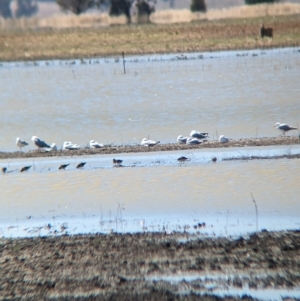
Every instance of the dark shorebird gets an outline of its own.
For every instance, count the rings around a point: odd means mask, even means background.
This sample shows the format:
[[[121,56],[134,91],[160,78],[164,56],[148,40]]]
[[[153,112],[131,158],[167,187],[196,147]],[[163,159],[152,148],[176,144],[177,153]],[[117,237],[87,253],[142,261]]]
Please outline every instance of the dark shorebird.
[[[67,167],[71,164],[61,164],[63,165],[59,165],[61,166],[57,169],[61,170],[65,170],[66,168]]]
[[[298,130],[298,128],[289,126],[290,125],[285,124],[281,124],[278,122],[273,126],[275,127],[279,130],[282,131],[282,132],[285,137],[285,133],[291,130]]]
[[[51,146],[49,145],[44,141],[40,139],[36,136],[32,136],[31,140],[33,141],[34,145],[40,149],[41,148],[50,148]]]
[[[20,139],[21,138],[16,138],[16,143],[17,145],[20,149],[21,152],[21,148],[28,145],[29,144],[25,141]]]
[[[215,158],[214,156],[211,160],[213,161],[211,162],[216,162],[217,160],[216,156]]]
[[[20,171],[21,172],[27,171],[32,167],[30,166],[24,166],[26,167],[22,167]]]
[[[181,163],[189,160],[190,159],[184,156],[182,156],[177,159],[180,163]]]
[[[87,162],[83,162],[79,163],[76,167],[78,169],[83,168],[86,163]]]
[[[3,167],[2,170],[3,173],[6,173],[7,169],[6,167]]]
[[[116,165],[120,165],[123,161],[124,160],[117,159],[113,159],[113,164]]]

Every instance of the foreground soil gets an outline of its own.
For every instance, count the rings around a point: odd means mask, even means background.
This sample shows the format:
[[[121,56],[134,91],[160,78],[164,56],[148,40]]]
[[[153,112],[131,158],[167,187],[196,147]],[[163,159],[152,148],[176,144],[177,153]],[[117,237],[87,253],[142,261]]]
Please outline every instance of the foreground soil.
[[[300,15],[290,15],[288,16],[270,16],[263,18],[231,19],[211,21],[199,21],[191,23],[131,25],[113,26],[104,28],[36,29],[38,30],[26,29],[0,30],[0,61],[31,61],[45,59],[63,59],[86,58],[109,56],[120,56],[123,51],[127,55],[136,54],[173,53],[249,49],[300,46]],[[259,27],[261,22],[274,29],[274,39],[259,39]]]
[[[201,238],[200,234],[194,235],[183,233],[166,234],[160,233],[79,235],[75,236],[54,236],[19,239],[0,239],[0,300],[7,300],[195,300],[199,300],[199,294],[202,294],[202,300],[221,300],[212,294],[203,294],[205,284],[211,275],[225,277],[226,286],[237,288],[249,287],[251,289],[279,288],[289,290],[300,285],[300,231],[269,232],[265,230],[259,233],[237,239],[217,238]],[[186,274],[204,276],[188,282],[184,280],[177,281],[155,280],[155,277],[170,276],[178,276],[182,279]],[[247,296],[240,297],[223,297],[223,300],[252,300]]]
[[[76,156],[91,155],[108,154],[135,153],[161,151],[190,150],[210,148],[222,148],[239,147],[268,146],[291,145],[295,145],[300,144],[300,138],[295,136],[287,136],[285,137],[255,138],[232,140],[224,144],[217,141],[207,141],[199,145],[188,145],[175,143],[167,144],[158,144],[153,147],[146,147],[139,145],[126,145],[116,146],[118,145],[104,146],[103,148],[97,149],[84,148],[79,150],[73,150],[65,151],[59,150],[55,152],[44,152],[37,150],[25,152],[15,151],[17,152],[0,152],[0,159],[17,158],[47,157],[68,156]],[[291,158],[296,158],[300,157],[299,155],[286,154],[285,156]]]

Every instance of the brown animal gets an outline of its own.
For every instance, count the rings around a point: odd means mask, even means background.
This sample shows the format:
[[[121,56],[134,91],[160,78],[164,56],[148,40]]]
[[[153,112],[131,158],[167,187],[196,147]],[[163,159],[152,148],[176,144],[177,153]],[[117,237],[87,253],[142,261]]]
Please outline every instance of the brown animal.
[[[265,29],[264,24],[261,24],[260,30],[260,34],[261,38],[268,37],[272,39],[273,39],[273,28],[266,28]]]

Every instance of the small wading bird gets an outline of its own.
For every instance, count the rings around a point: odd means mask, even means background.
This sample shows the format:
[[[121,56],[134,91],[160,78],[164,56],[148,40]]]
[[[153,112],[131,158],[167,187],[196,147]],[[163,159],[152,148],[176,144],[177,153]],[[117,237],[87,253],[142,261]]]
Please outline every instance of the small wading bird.
[[[20,171],[21,172],[27,171],[32,167],[30,166],[24,166],[26,167],[22,167]]]
[[[186,144],[188,137],[184,137],[181,135],[179,135],[177,139],[177,142],[180,144]]]
[[[281,124],[278,122],[273,126],[275,127],[279,130],[282,131],[282,135],[285,136],[285,133],[291,130],[296,130],[299,128],[288,126],[290,125],[285,124]]]
[[[192,132],[191,130],[190,137],[191,137],[199,139],[202,139],[209,138],[208,133],[201,133],[198,131],[193,130]]]
[[[26,141],[22,140],[18,137],[17,139],[16,137],[16,144],[20,149],[21,152],[21,148],[28,145],[28,143]]]
[[[78,169],[83,168],[86,163],[87,162],[81,162],[83,163],[79,163],[76,167]]]
[[[71,164],[62,164],[61,166],[60,164],[59,170],[65,170],[66,168],[67,167]]]
[[[268,37],[272,39],[273,39],[273,28],[265,28],[263,23],[261,23],[260,30],[260,36],[261,38]]]
[[[50,146],[44,141],[40,139],[36,136],[32,136],[32,138],[31,139],[34,144],[38,149],[45,148],[51,148],[51,146]]]
[[[229,141],[229,139],[223,135],[222,134],[219,138],[219,142],[222,143],[228,143]]]
[[[7,169],[6,167],[3,167],[2,170],[3,173],[6,173]]]
[[[113,164],[116,165],[120,165],[123,161],[124,160],[117,159],[113,159]]]
[[[141,143],[142,146],[146,146],[151,147],[156,145],[160,143],[160,141],[156,141],[150,140],[146,138],[143,138],[142,142]]]
[[[105,146],[104,145],[97,142],[98,141],[92,140],[91,139],[89,146],[90,144],[90,148],[95,148],[93,149],[97,148],[101,148]]]
[[[181,163],[189,160],[190,159],[184,156],[182,156],[177,159],[180,163]]]
[[[214,156],[211,160],[213,161],[211,162],[216,162],[217,160],[216,156],[215,158]]]

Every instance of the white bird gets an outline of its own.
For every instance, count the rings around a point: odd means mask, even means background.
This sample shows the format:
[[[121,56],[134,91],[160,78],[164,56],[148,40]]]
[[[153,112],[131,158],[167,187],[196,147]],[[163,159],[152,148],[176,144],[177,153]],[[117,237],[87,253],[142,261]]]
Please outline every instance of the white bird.
[[[187,140],[186,144],[190,145],[194,145],[201,144],[203,141],[197,138],[189,137]]]
[[[222,134],[219,138],[219,142],[222,143],[228,143],[229,141],[229,139],[223,135]]]
[[[51,148],[46,148],[42,149],[46,151],[44,152],[48,152],[57,151],[57,147],[55,143],[52,143],[50,147]]]
[[[191,130],[190,137],[201,139],[209,138],[208,135],[208,133],[200,133],[199,131],[193,130],[192,132]]]
[[[296,130],[299,128],[288,126],[290,125],[285,124],[281,124],[278,122],[273,126],[275,127],[279,130],[281,130],[282,131],[284,136],[285,136],[285,133],[291,130]]]
[[[28,145],[29,144],[25,141],[20,139],[21,138],[16,138],[16,143],[17,145],[20,149],[21,152],[21,148]]]
[[[36,136],[32,136],[31,140],[32,140],[35,146],[39,148],[37,149],[46,148],[50,148],[50,146],[44,141],[40,139]]]
[[[179,135],[177,138],[177,142],[180,144],[186,144],[188,138],[186,137],[181,136],[183,135]]]
[[[63,144],[63,150],[78,150],[80,149],[80,145],[78,144],[74,144],[70,141],[65,141]]]
[[[141,143],[142,146],[147,146],[149,147],[154,146],[160,143],[160,141],[156,141],[150,140],[146,138],[144,138]]]
[[[102,148],[104,145],[97,142],[98,141],[91,140],[89,145],[91,149],[92,148]]]

